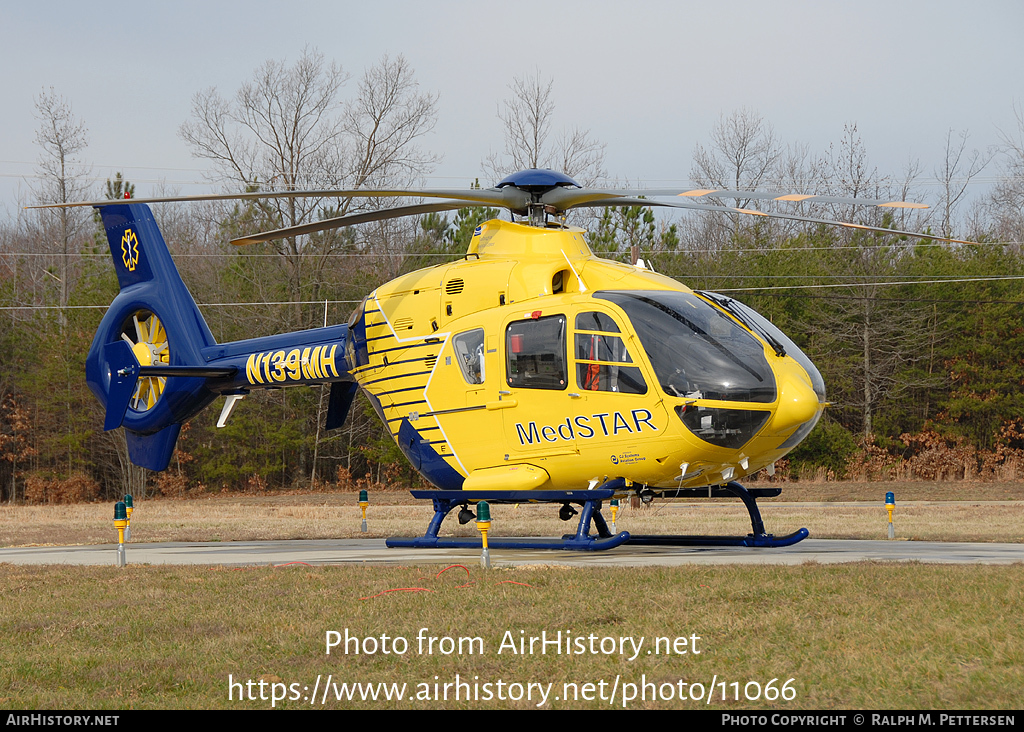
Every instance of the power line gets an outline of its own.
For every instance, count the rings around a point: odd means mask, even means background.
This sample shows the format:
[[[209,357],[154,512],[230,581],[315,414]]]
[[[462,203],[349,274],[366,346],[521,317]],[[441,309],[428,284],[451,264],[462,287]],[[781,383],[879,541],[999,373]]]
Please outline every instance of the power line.
[[[1010,280],[1024,280],[1024,275],[1010,275],[1008,276],[996,276],[968,278],[925,280],[907,280],[880,282],[820,284],[814,285],[793,285],[752,288],[735,288],[716,290],[719,292],[760,291],[806,289],[845,288],[857,287],[932,284],[978,282]]]
[[[794,253],[820,251],[855,252],[883,249],[893,249],[894,245],[888,244],[860,246],[815,246],[801,247],[783,246],[739,248],[701,249],[653,250],[642,250],[641,254],[649,256],[684,254],[697,254],[716,255],[734,253],[756,253],[789,252]],[[915,248],[922,247],[955,247],[947,241],[922,241],[906,246]],[[976,245],[987,246],[1011,246],[1020,245],[1024,242],[1013,241],[972,242]],[[918,236],[925,239],[932,238],[927,234],[919,234]],[[961,248],[963,244],[956,247]]]
[[[836,295],[786,294],[769,292],[762,295],[766,297],[771,297],[793,299],[819,299],[856,301],[869,299],[873,302],[911,302],[957,304],[999,304],[1024,305],[1024,300],[990,300],[974,299],[962,300],[943,298],[894,298],[874,297],[868,298],[863,296],[849,295]]]

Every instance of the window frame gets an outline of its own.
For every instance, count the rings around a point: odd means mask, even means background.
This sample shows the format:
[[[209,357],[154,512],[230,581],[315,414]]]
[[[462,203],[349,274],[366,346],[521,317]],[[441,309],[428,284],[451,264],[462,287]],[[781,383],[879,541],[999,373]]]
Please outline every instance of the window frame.
[[[634,358],[630,348],[626,341],[630,332],[622,328],[616,317],[602,310],[589,306],[575,314],[573,334],[573,357],[575,368],[576,388],[589,393],[598,393],[646,395],[650,389],[640,361]],[[618,341],[621,346],[625,360],[614,360],[598,358],[579,358],[580,336],[597,336]],[[636,387],[625,390],[618,388],[601,388],[601,379],[605,378],[617,382],[621,372],[631,373],[640,379],[627,377]],[[598,325],[590,329],[585,323],[581,329],[581,318],[591,313],[595,313],[609,321],[614,330],[606,328],[599,330],[595,329],[602,327],[601,317],[596,318]],[[586,386],[583,377],[583,369],[590,370],[592,366],[597,366],[598,389]],[[607,369],[619,371],[613,375],[602,374]],[[643,387],[642,391],[638,390],[639,386]]]
[[[505,370],[506,384],[512,388],[534,389],[549,391],[565,391],[569,386],[567,347],[568,319],[565,313],[555,313],[550,315],[533,318],[519,319],[509,322],[505,329]],[[546,324],[552,322],[561,322],[558,351],[552,353],[556,368],[560,366],[561,385],[545,385],[524,383],[530,378],[528,372],[512,373],[512,356],[522,352],[513,350],[512,335],[529,335],[524,333],[512,333],[513,328],[537,326],[542,323]],[[535,352],[524,357],[543,357],[548,354],[543,352]],[[532,372],[538,377],[543,376],[538,371]],[[558,378],[557,371],[553,377]]]

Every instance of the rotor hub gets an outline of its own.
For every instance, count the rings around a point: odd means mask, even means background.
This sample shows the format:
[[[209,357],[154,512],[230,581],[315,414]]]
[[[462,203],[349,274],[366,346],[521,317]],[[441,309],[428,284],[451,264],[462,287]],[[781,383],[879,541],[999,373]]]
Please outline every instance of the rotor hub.
[[[134,344],[132,350],[136,358],[141,366],[151,366],[154,362],[154,353],[151,345],[143,341],[141,341]]]
[[[511,174],[498,183],[495,188],[499,189],[509,186],[532,193],[542,193],[557,187],[568,187],[583,188],[576,181],[567,175],[548,169],[528,169]]]
[[[137,310],[124,321],[121,332],[121,339],[129,344],[132,352],[139,365],[143,367],[164,365],[169,363],[169,354],[166,330],[158,317],[150,310]],[[143,376],[138,379],[136,390],[128,406],[137,412],[144,412],[152,408],[161,397],[167,378],[163,376]]]

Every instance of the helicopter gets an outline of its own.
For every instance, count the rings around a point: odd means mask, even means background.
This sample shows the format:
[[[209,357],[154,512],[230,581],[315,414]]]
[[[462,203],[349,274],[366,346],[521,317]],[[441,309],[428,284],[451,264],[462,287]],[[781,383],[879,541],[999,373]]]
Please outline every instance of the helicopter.
[[[580,514],[576,532],[556,539],[490,537],[492,547],[604,550],[629,542],[637,544],[787,546],[808,536],[806,528],[781,537],[766,532],[755,499],[780,494],[779,487],[745,488],[738,480],[773,466],[809,434],[826,408],[825,384],[817,368],[789,337],[753,309],[726,295],[696,291],[645,266],[600,259],[589,249],[584,231],[565,222],[570,209],[603,206],[661,206],[783,218],[915,236],[910,232],[725,206],[727,198],[857,204],[893,208],[925,208],[911,202],[697,189],[589,189],[557,171],[534,169],[512,174],[490,189],[288,191],[90,202],[102,217],[120,287],[97,331],[86,361],[86,382],[105,409],[105,431],[124,426],[130,461],[154,471],[167,469],[182,424],[221,396],[226,397],[217,424],[224,427],[238,401],[255,390],[330,383],[326,428],[342,426],[357,392],[361,389],[409,462],[434,488],[412,491],[414,497],[433,501],[434,514],[423,537],[387,539],[389,547],[480,547],[480,540],[438,536],[442,520],[457,507],[462,524],[473,519],[472,504],[537,502],[558,505],[563,521]],[[218,344],[176,268],[148,204],[172,201],[287,197],[415,197],[423,201],[237,238],[235,245],[266,241],[383,219],[485,205],[508,209],[511,220],[493,219],[478,226],[463,258],[405,274],[369,292],[345,324]],[[654,497],[740,497],[747,509],[753,530],[747,536],[642,536],[610,532],[601,512],[604,502],[634,496],[647,503]]]

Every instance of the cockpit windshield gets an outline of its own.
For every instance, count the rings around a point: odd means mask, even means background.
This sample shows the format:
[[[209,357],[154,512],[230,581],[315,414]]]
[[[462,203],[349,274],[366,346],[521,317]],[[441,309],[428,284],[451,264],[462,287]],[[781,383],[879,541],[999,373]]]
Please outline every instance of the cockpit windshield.
[[[719,294],[707,292],[700,294],[712,298],[717,302],[726,301],[730,309],[735,311],[741,321],[748,322],[754,327],[759,329],[776,342],[781,345],[785,353],[795,359],[805,370],[810,378],[812,387],[820,402],[824,403],[826,398],[824,381],[820,373],[811,361],[797,345],[777,327],[763,316],[751,308],[740,302]]]
[[[776,387],[773,373],[764,355],[764,344],[721,311],[692,294],[670,291],[613,291],[595,293],[595,297],[611,301],[623,310],[631,321],[648,356],[663,390],[671,396],[732,401],[768,403],[776,400]]]

